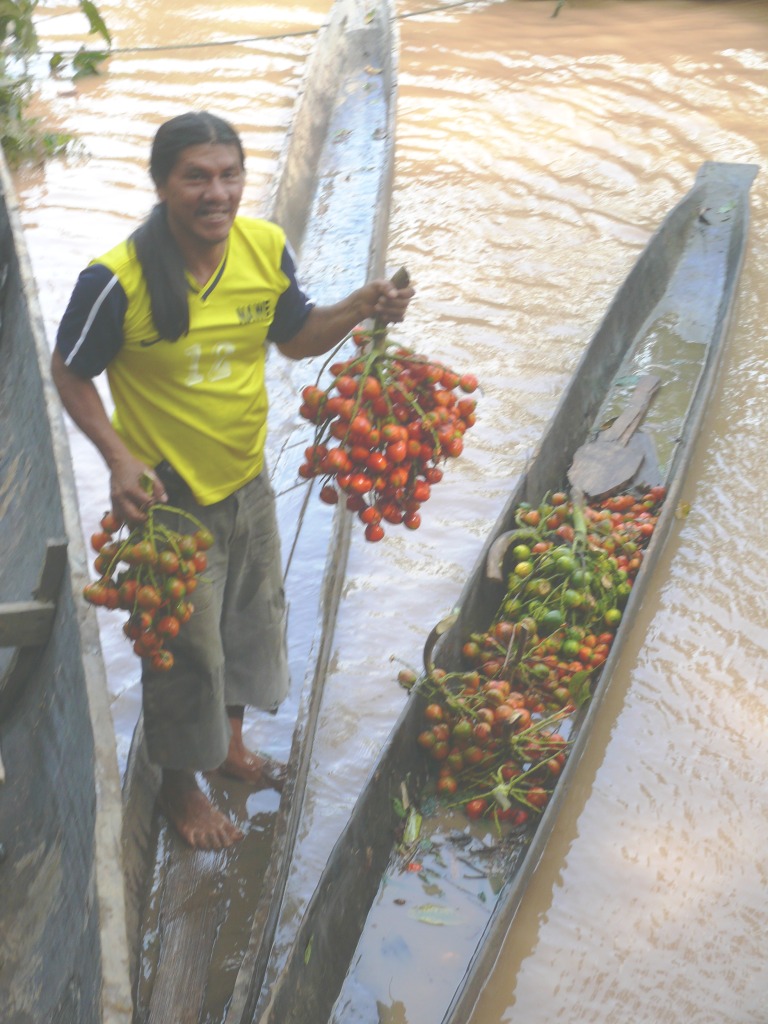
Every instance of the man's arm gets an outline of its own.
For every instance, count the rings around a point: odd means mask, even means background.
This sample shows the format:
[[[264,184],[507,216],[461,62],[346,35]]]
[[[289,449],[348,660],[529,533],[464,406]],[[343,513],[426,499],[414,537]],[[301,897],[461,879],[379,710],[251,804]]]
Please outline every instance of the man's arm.
[[[387,280],[375,280],[354,291],[344,299],[334,305],[315,307],[311,310],[301,329],[288,341],[278,345],[281,352],[289,358],[297,360],[325,354],[345,337],[362,321],[375,317],[385,322],[399,322],[403,320],[409,302],[415,291],[410,285],[399,289]]]
[[[142,487],[140,478],[145,474],[153,481],[152,500],[167,502],[165,490],[153,471],[132,455],[112,425],[97,389],[90,378],[81,377],[66,366],[59,352],[55,350],[52,357],[51,372],[63,405],[70,417],[101,453],[111,473],[111,499],[114,513],[122,521],[133,523],[145,521],[146,516],[143,510],[150,497]]]

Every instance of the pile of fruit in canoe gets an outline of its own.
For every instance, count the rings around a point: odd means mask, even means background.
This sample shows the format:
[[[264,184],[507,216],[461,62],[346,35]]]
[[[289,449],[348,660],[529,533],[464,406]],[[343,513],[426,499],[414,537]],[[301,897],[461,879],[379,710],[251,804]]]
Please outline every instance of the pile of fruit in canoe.
[[[487,816],[521,825],[546,806],[569,752],[564,727],[576,708],[588,700],[611,645],[664,498],[664,488],[657,487],[642,495],[620,494],[590,505],[576,505],[563,493],[549,495],[539,508],[522,505],[515,512],[517,529],[506,535],[503,564],[507,590],[494,620],[485,632],[472,635],[463,646],[463,670],[450,674],[435,668],[422,684],[427,697],[422,731],[417,738],[433,765],[437,793],[449,804],[462,806],[470,819]],[[400,680],[405,686],[413,681],[404,670]]]
[[[148,508],[146,521],[130,531],[109,511],[102,517],[99,530],[91,535],[91,545],[97,554],[93,564],[98,578],[85,586],[83,596],[91,605],[127,611],[129,615],[122,629],[138,656],[149,659],[154,669],[167,672],[173,665],[173,654],[165,645],[191,617],[194,607],[190,599],[207,566],[207,551],[214,541],[211,533],[185,511],[158,503]],[[191,532],[178,532],[168,527],[164,521],[169,514],[183,517]]]
[[[300,414],[316,426],[313,442],[307,449],[298,475],[306,479],[321,478],[320,500],[333,505],[344,499],[347,508],[356,513],[365,527],[365,538],[374,543],[385,535],[384,523],[416,529],[421,525],[421,506],[430,498],[431,488],[443,478],[441,463],[462,453],[464,433],[475,423],[476,399],[469,397],[479,386],[473,374],[461,375],[401,345],[389,343],[384,333],[357,328],[352,337],[359,350],[352,358],[329,365],[333,379],[327,390],[313,384],[303,388]]]

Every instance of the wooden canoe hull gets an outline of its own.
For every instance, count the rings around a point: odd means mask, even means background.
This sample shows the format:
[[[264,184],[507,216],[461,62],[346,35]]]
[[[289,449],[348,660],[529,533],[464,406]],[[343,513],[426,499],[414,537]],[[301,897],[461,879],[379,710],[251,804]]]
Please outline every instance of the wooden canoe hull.
[[[522,501],[537,506],[548,492],[565,489],[574,452],[590,437],[603,401],[632,346],[658,317],[674,317],[681,339],[705,345],[702,367],[681,430],[672,443],[663,476],[668,495],[623,617],[630,621],[671,527],[686,467],[709,399],[732,314],[747,234],[749,188],[758,169],[750,165],[704,164],[690,193],[666,216],[625,281],[585,351],[543,437],[490,534],[453,614],[428,645],[435,664],[448,671],[461,670],[461,646],[472,632],[481,632],[492,622],[504,593],[503,582],[488,577],[488,558],[495,540],[515,526],[513,512]],[[353,959],[359,956],[360,939],[384,874],[392,861],[399,821],[394,805],[407,778],[411,793],[417,792],[426,764],[416,742],[425,700],[417,686],[398,720],[333,851],[298,930],[292,953],[273,987],[269,1013],[257,1018],[260,1024],[376,1023],[379,1014],[358,990],[346,1000],[338,998]],[[546,811],[506,860],[503,887],[488,911],[486,925],[470,959],[454,970],[447,991],[435,991],[430,1002],[434,1024],[465,1024],[499,952],[527,884],[544,848],[599,709],[619,656],[621,629],[589,704],[574,716],[571,753]],[[424,1003],[419,1003],[420,1024],[429,1024]]]
[[[264,216],[283,227],[295,253],[303,286],[317,302],[333,302],[384,271],[395,139],[396,39],[390,0],[371,4],[356,0],[337,0],[308,62]],[[284,546],[290,546],[285,585],[288,604],[302,607],[302,616],[288,615],[292,663],[301,663],[303,676],[297,679],[298,708],[287,777],[268,843],[258,851],[266,860],[260,891],[248,911],[252,920],[227,1009],[227,1023],[250,1020],[260,998],[298,827],[349,544],[350,516],[343,508],[331,513],[310,489],[295,491],[295,471],[285,497],[278,495],[278,514]],[[166,1008],[178,1008],[183,998],[195,1006],[184,1019],[205,1019],[208,962],[227,897],[220,887],[223,876],[236,877],[240,844],[216,858],[185,848],[175,840],[158,853],[158,816],[155,806],[160,772],[148,762],[140,721],[133,740],[124,786],[124,850],[134,984],[140,983],[145,909],[152,902],[182,903],[192,891],[200,920],[176,915],[173,956],[161,954],[163,996],[156,991],[137,999],[136,1021],[166,1020]],[[296,396],[317,370],[271,357],[269,375],[279,374]],[[271,424],[271,445],[280,451],[282,428],[287,439],[295,429],[295,414],[288,409],[285,423]],[[326,551],[325,564],[314,581],[297,571],[304,559],[317,558],[317,550]],[[160,895],[153,873],[161,857],[163,878]],[[323,510],[318,521],[313,507]]]
[[[128,1024],[131,1018],[120,849],[121,800],[117,759],[95,614],[80,597],[89,576],[65,426],[49,374],[50,357],[9,173],[0,155],[0,367],[0,530],[3,540],[0,598],[0,749],[4,781],[0,782],[0,1013],[6,1024],[55,1021],[77,1024]]]
[[[678,331],[687,341],[706,344],[706,354],[701,374],[664,476],[667,491],[664,506],[623,616],[627,622],[639,607],[674,521],[686,470],[712,394],[733,315],[747,238],[749,215],[749,189],[759,169],[752,165],[707,163],[702,166],[692,191],[672,210],[649,243],[615,300],[576,370],[574,384],[601,371],[601,351],[614,368],[612,377],[619,373],[625,351],[645,330],[651,318],[672,314],[677,318]],[[568,794],[572,777],[589,740],[591,725],[599,711],[622,651],[620,630],[592,697],[575,721],[567,766],[522,860],[507,883],[441,1024],[459,1024],[467,1019],[497,958],[529,880],[552,832],[558,811]],[[569,445],[566,464],[552,447],[548,436],[538,459],[551,460],[552,473],[566,474],[576,446]],[[542,477],[534,481],[524,480],[520,494],[543,496],[550,487]],[[555,422],[567,423],[569,402],[579,399],[568,391],[555,416]],[[439,656],[443,660],[457,658],[455,633]],[[485,589],[477,575],[467,590],[468,601]],[[595,411],[579,441],[587,436],[594,423]],[[527,498],[514,496],[508,511]]]
[[[286,226],[286,231],[300,257],[302,281],[324,301],[337,298],[370,279],[384,276],[394,162],[398,41],[390,0],[373,5],[356,0],[339,4],[306,72],[302,96],[284,155],[271,208],[273,220]],[[257,1020],[269,1002],[274,973],[271,959],[304,801],[312,753],[348,555],[352,515],[339,505],[325,531],[315,523],[301,531],[293,557],[300,559],[302,547],[327,545],[326,561],[317,598],[317,615],[311,637],[290,757],[288,777],[275,829],[275,844],[265,878],[265,897],[256,908],[249,947],[238,975],[230,1012],[232,1021]],[[313,138],[315,172],[308,190],[305,167],[309,135]],[[338,67],[332,84],[327,81],[329,56]],[[290,602],[294,582],[289,569],[285,582]],[[312,205],[306,210],[301,197],[311,193]],[[306,592],[306,576],[294,584]],[[306,219],[298,224],[296,210]],[[320,142],[317,125],[324,126]]]

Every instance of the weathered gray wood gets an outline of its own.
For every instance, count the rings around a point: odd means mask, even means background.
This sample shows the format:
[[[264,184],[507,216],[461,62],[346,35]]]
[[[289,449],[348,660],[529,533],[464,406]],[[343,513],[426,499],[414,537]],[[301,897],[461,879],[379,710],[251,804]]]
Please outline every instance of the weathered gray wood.
[[[633,443],[643,450],[643,459],[635,477],[635,485],[646,489],[661,483],[664,475],[659,464],[653,437],[647,430],[639,429],[633,438]]]
[[[35,599],[0,603],[0,647],[40,647],[48,643],[56,609],[55,598],[59,591],[66,566],[67,545],[65,540],[48,542],[40,581],[35,591]]]
[[[34,592],[34,597],[43,602],[55,602],[61,587],[67,564],[67,542],[66,538],[47,541],[45,557],[38,585]]]
[[[626,407],[611,425],[600,433],[597,438],[582,445],[576,452],[568,472],[569,483],[584,494],[599,500],[628,487],[640,468],[647,450],[647,443],[636,434],[661,383],[659,378],[649,374],[640,379]]]
[[[199,1024],[210,968],[211,952],[217,934],[228,909],[227,901],[223,899],[220,885],[222,870],[228,859],[226,852],[204,853],[181,848],[174,837],[161,896],[162,900],[161,918],[162,942],[149,1007],[148,1024]]]
[[[336,0],[324,40],[319,40],[304,81],[301,117],[314,121],[317,111],[326,111],[326,136],[313,183],[311,203],[300,248],[303,280],[317,282],[318,293],[330,296],[334,290],[385,274],[396,130],[397,38],[393,2],[385,0],[373,5],[366,0]],[[274,946],[311,766],[312,744],[320,713],[323,690],[333,646],[336,617],[345,576],[352,518],[338,505],[327,547],[327,555],[291,748],[289,772],[276,824],[273,850],[264,879],[263,895],[255,909],[250,941],[237,977],[227,1024],[250,1023],[270,1001],[270,990],[287,952]],[[335,79],[330,93],[321,88],[322,64],[328,69],[329,53],[337,53]],[[294,139],[286,152],[285,168],[302,159],[300,139]],[[290,191],[285,175],[281,196],[276,199],[272,215],[278,220]],[[307,195],[295,190],[288,204],[296,210],[306,204]],[[304,543],[318,544],[316,531],[307,530]],[[346,259],[340,267],[336,246],[343,245]]]
[[[10,647],[44,646],[48,642],[55,613],[57,607],[51,602],[31,600],[18,602],[7,602],[0,605],[0,647]]]
[[[591,443],[577,454],[568,475],[568,480],[572,487],[577,488],[585,495],[599,500],[613,493],[626,489],[629,485],[640,467],[644,454],[634,443],[621,444],[616,442],[612,443],[598,439]]]
[[[88,572],[65,424],[49,373],[50,356],[10,176],[0,152],[0,534],[4,543],[0,570],[0,601],[5,613],[2,627],[7,647],[0,646],[0,740],[5,780],[0,789],[0,934],[3,938],[0,975],[0,1017],[5,1022],[76,1022],[80,1024],[131,1024],[131,1011],[119,842],[121,819],[120,789],[114,736],[95,614],[81,598]]]
[[[603,430],[600,435],[601,439],[607,442],[617,442],[625,445],[631,436],[639,427],[646,414],[652,400],[659,388],[661,383],[660,378],[654,375],[646,374],[639,379],[625,408],[610,426]]]

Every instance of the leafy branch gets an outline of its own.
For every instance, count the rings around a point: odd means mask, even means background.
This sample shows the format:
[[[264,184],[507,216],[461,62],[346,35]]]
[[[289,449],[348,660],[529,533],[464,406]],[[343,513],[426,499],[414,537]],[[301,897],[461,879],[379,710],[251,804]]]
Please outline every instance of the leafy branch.
[[[28,117],[25,112],[33,90],[33,80],[28,70],[29,60],[41,51],[35,21],[39,0],[0,0],[0,143],[10,163],[17,164],[26,159],[42,159],[63,151],[72,140],[70,136],[50,131],[41,126],[40,119]],[[73,79],[98,73],[99,66],[109,55],[111,35],[93,0],[77,0],[77,6],[87,21],[89,34],[98,36],[106,45],[106,49],[92,50],[82,46],[72,56],[57,52],[50,57],[49,68],[53,74],[69,73]]]

